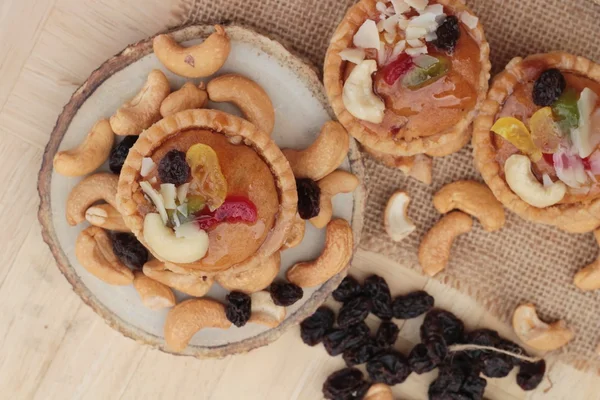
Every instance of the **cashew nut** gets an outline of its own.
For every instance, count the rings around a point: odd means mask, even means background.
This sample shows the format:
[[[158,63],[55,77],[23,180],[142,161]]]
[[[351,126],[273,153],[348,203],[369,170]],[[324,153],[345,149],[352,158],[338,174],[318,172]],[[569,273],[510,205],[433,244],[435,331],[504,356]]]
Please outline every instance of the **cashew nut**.
[[[486,231],[495,231],[503,227],[505,223],[505,214],[503,206],[495,197],[491,190],[485,185],[475,181],[461,180],[449,184],[445,186],[434,195],[433,199],[433,203],[438,212],[444,214],[454,209],[462,211],[478,219]]]
[[[432,173],[433,163],[432,158],[424,154],[418,154],[414,156],[396,156],[380,152],[367,147],[363,146],[364,150],[379,161],[389,167],[399,169],[406,175],[414,178],[428,185],[432,184]]]
[[[415,231],[416,227],[413,222],[408,216],[407,210],[411,199],[405,191],[397,191],[389,198],[384,215],[384,226],[387,233],[393,241],[398,242],[402,241],[413,232]]]
[[[221,286],[230,291],[240,291],[249,294],[262,290],[270,285],[279,272],[281,262],[280,253],[277,252],[267,258],[262,260],[258,258],[252,258],[248,261],[238,264],[216,275],[215,279]]]
[[[251,317],[247,322],[261,324],[271,328],[278,326],[285,319],[286,313],[285,307],[276,305],[273,301],[271,295],[268,291],[261,291],[251,294]]]
[[[311,146],[303,150],[283,149],[283,153],[289,162],[296,178],[308,178],[317,181],[334,171],[345,159],[349,149],[349,135],[339,122],[329,121],[324,124],[318,137]]]
[[[367,392],[365,396],[364,400],[394,400],[393,395],[391,388],[387,385],[382,383],[376,383],[371,386]]]
[[[532,206],[540,208],[551,206],[562,200],[566,193],[567,187],[563,182],[559,181],[547,186],[542,185],[533,174],[531,170],[531,161],[527,156],[515,154],[507,159],[504,166],[506,180],[511,190],[527,203]]]
[[[445,269],[449,261],[452,244],[457,236],[469,232],[472,228],[473,221],[470,216],[458,211],[454,211],[441,218],[430,230],[423,238],[419,246],[418,257],[419,262],[424,272],[430,276],[433,276]]]
[[[321,255],[313,261],[297,263],[288,270],[286,274],[287,278],[290,282],[302,287],[311,287],[319,285],[325,282],[332,277],[343,270],[349,263],[353,253],[353,235],[352,230],[348,222],[342,219],[334,219],[327,225],[325,246]]]
[[[118,176],[108,173],[98,173],[86,177],[75,186],[70,193],[67,199],[66,206],[66,215],[67,221],[70,225],[74,226],[82,222],[86,219],[85,214],[88,208],[98,201],[103,200],[115,208],[117,207],[116,201],[116,197],[118,181]]]
[[[81,265],[94,276],[111,285],[128,285],[132,283],[134,278],[133,272],[119,260],[113,251],[112,242],[107,233],[102,228],[91,226],[81,232],[78,237],[75,244],[75,255]]]
[[[254,124],[258,129],[269,135],[272,133],[275,121],[275,113],[273,105],[268,95],[262,87],[255,82],[243,76],[236,74],[226,74],[210,81],[207,86],[208,95],[211,101],[218,102],[229,102],[237,106],[242,112],[247,120]]]
[[[163,118],[184,110],[202,108],[206,107],[208,100],[208,94],[204,88],[204,84],[202,82],[198,87],[191,82],[186,82],[180,89],[169,94],[162,102],[160,106],[160,113]]]
[[[342,170],[336,170],[319,181],[318,180],[318,185],[321,190],[320,199],[320,210],[318,215],[309,220],[316,228],[321,229],[327,225],[332,218],[333,212],[332,197],[340,193],[349,193],[354,191],[358,186],[360,182],[356,176],[349,172]]]
[[[516,308],[512,320],[513,328],[518,337],[527,345],[535,349],[545,351],[552,351],[564,346],[574,337],[574,333],[566,326],[565,322],[561,320],[550,324],[548,324],[540,320],[536,312],[535,305],[531,304],[522,304]]]
[[[54,168],[56,172],[62,175],[72,177],[82,176],[94,171],[102,165],[109,156],[114,142],[114,134],[111,128],[109,121],[105,119],[101,119],[95,123],[91,130],[83,141],[76,147],[72,149],[58,152],[55,156],[53,162]]]
[[[162,34],[155,37],[153,41],[153,51],[162,64],[172,72],[178,75],[190,78],[208,77],[218,71],[224,64],[228,57],[231,47],[229,38],[221,25],[215,25],[215,32],[200,44],[188,47],[183,47],[167,34]]]
[[[160,260],[152,260],[143,265],[143,273],[150,278],[179,291],[196,297],[201,297],[208,293],[214,282],[213,278],[205,275],[201,276],[193,274],[185,274],[172,271]]]
[[[159,258],[165,261],[184,264],[197,261],[204,257],[208,250],[208,246],[209,242],[208,235],[205,231],[199,229],[194,229],[192,233],[188,233],[187,236],[177,237],[174,231],[170,228],[164,225],[161,216],[157,213],[147,213],[144,219],[143,235],[147,244]]]
[[[373,123],[378,124],[383,121],[385,108],[385,104],[373,91],[373,85],[372,74],[377,71],[377,62],[374,60],[364,60],[353,69],[345,83],[343,89],[343,103],[347,111],[356,118]]]
[[[85,219],[92,225],[113,231],[126,232],[130,232],[130,228],[126,226],[122,217],[118,210],[109,204],[100,204],[88,208],[85,213]]]
[[[586,291],[600,289],[600,257],[593,262],[575,274],[574,283],[579,289]],[[594,235],[597,242],[600,246],[600,229],[594,231]]]
[[[160,110],[161,104],[170,92],[170,86],[166,77],[162,71],[156,69],[151,71],[144,86],[136,96],[122,105],[110,119],[110,124],[114,132],[118,135],[138,135],[145,129],[149,127],[161,118]]]
[[[166,318],[164,329],[165,340],[168,347],[174,351],[179,352],[185,349],[192,338],[199,330],[206,328],[217,328],[226,329],[231,326],[231,322],[227,319],[224,306],[220,303],[216,301],[207,299],[191,299],[180,303],[170,310]]]
[[[176,304],[176,300],[173,291],[167,286],[144,275],[142,272],[136,271],[134,274],[134,279],[133,284],[141,299],[143,304],[148,308],[154,310],[158,310],[171,307]]]
[[[281,249],[283,250],[288,249],[295,247],[301,243],[304,237],[306,225],[306,221],[299,216],[299,214],[296,214],[294,222],[292,226],[284,244]]]

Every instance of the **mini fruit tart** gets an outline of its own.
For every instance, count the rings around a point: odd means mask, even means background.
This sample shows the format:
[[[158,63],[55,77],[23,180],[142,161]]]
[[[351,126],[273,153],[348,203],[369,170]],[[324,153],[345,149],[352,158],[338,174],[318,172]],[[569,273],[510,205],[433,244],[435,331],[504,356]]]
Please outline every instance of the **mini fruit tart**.
[[[254,257],[266,258],[280,249],[294,221],[297,208],[297,194],[294,176],[289,164],[277,146],[267,135],[245,120],[219,111],[195,109],[180,112],[161,120],[142,133],[130,151],[122,169],[118,185],[117,204],[126,224],[158,260],[185,268],[210,272],[223,270]]]
[[[587,59],[560,52],[513,59],[495,79],[482,109],[474,124],[473,145],[476,164],[484,179],[495,195],[504,205],[525,219],[552,225],[571,232],[586,232],[600,226],[600,104],[600,66]]]
[[[470,126],[487,93],[490,67],[489,46],[477,17],[459,0],[393,0],[389,1],[361,0],[349,10],[331,39],[324,66],[324,82],[330,102],[339,120],[354,137],[370,150],[396,156],[408,156],[425,153],[434,156],[443,156],[459,150],[470,140]]]

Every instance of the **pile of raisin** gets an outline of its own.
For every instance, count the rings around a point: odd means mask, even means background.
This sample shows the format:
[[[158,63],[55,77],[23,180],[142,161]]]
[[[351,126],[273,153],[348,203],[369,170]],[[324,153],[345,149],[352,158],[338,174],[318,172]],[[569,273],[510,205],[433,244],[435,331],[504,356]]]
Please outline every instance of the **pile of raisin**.
[[[434,308],[434,298],[422,290],[399,296],[392,300],[389,288],[385,280],[373,274],[362,284],[353,277],[347,276],[333,293],[334,299],[343,303],[334,326],[335,314],[330,308],[322,307],[301,323],[301,337],[306,344],[313,346],[322,341],[327,352],[333,357],[343,353],[343,359],[348,367],[330,375],[323,387],[324,396],[329,399],[361,399],[370,385],[359,370],[352,367],[366,363],[366,369],[371,381],[394,385],[404,382],[411,373],[422,374],[439,368],[439,375],[429,386],[429,399],[441,400],[454,399],[481,400],[487,383],[485,377],[501,378],[507,376],[514,367],[519,367],[517,382],[523,390],[533,390],[541,383],[545,372],[545,362],[529,363],[508,355],[490,350],[451,351],[454,344],[472,344],[500,349],[516,354],[526,355],[525,351],[516,344],[500,337],[496,331],[483,328],[466,333],[464,323],[451,312]],[[398,326],[391,321],[392,317],[403,319],[415,318],[426,313],[420,329],[421,343],[417,344],[407,357],[393,348],[400,332]],[[365,322],[369,313],[376,315],[381,321],[374,336]]]
[[[244,326],[250,318],[251,314],[251,297],[245,293],[233,291],[226,296],[227,303],[225,309],[227,319],[235,325],[235,326],[240,327]]]
[[[560,70],[552,68],[554,69],[550,69],[543,71],[534,84],[532,95],[535,104],[543,107],[552,105],[560,96],[563,92],[566,86],[566,81]]]
[[[310,179],[306,178],[304,179],[296,179],[296,183],[298,196],[298,212],[301,218],[306,220],[317,216],[320,211],[320,200],[321,192],[317,183]]]
[[[455,16],[448,16],[438,28],[437,27],[436,33],[437,39],[433,43],[436,47],[442,50],[445,50],[449,52],[453,52],[459,39],[461,34],[459,24],[458,18]]]
[[[191,174],[190,168],[186,160],[186,155],[184,152],[177,150],[170,150],[160,161],[158,167],[158,175],[162,183],[169,183],[179,185],[186,183],[189,179]]]
[[[298,286],[294,284],[290,283],[272,283],[269,289],[273,302],[277,305],[286,307],[292,305],[302,298],[303,294],[303,290]]]
[[[148,259],[148,251],[137,239],[133,234],[127,233],[115,233],[112,237],[113,252],[123,263],[134,269],[141,269]]]
[[[130,149],[136,142],[139,136],[135,135],[131,135],[125,137],[111,152],[109,158],[109,167],[112,172],[116,174],[120,174],[121,170],[126,159]]]

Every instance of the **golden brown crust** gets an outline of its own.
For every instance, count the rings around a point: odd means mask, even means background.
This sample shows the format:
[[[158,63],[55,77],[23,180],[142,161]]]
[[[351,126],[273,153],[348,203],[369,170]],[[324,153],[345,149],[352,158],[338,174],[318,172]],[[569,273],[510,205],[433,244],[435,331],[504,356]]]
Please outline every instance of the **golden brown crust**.
[[[409,156],[422,153],[426,153],[433,156],[441,156],[449,154],[460,149],[459,144],[468,142],[469,128],[483,101],[487,92],[491,66],[489,59],[489,45],[486,41],[482,25],[478,23],[477,28],[469,30],[480,49],[481,71],[477,85],[478,96],[475,107],[457,124],[450,129],[427,137],[418,138],[410,141],[402,140],[395,140],[391,137],[383,138],[367,130],[363,124],[346,110],[342,100],[343,84],[342,68],[343,61],[338,53],[351,45],[354,34],[366,19],[375,12],[377,0],[362,0],[350,8],[332,37],[326,56],[324,67],[324,84],[332,107],[338,119],[351,135],[363,144],[376,151],[397,156]],[[460,0],[437,0],[436,2],[450,8],[456,13],[466,11],[473,14]]]
[[[143,235],[143,217],[138,211],[138,204],[146,201],[139,186],[138,180],[142,159],[148,156],[165,141],[182,130],[198,128],[208,129],[228,137],[241,136],[245,144],[253,148],[264,160],[273,174],[279,194],[280,208],[273,227],[254,257],[267,258],[281,247],[294,220],[297,206],[297,195],[294,176],[288,162],[274,142],[263,132],[250,123],[240,118],[215,110],[196,109],[182,111],[161,120],[142,133],[130,152],[121,172],[118,188],[117,199],[118,207],[127,225],[143,244],[147,247]],[[200,261],[180,266],[191,269],[203,269]]]
[[[517,85],[525,80],[523,61],[531,61],[538,60],[544,62],[549,67],[581,74],[600,83],[600,66],[585,58],[562,52],[554,52],[543,54],[532,55],[523,60],[518,57],[510,61],[503,72],[495,77],[487,97],[473,126],[473,142],[475,164],[485,181],[499,201],[522,218],[527,220],[556,226],[566,231],[576,233],[590,232],[600,225],[600,199],[572,204],[561,204],[541,209],[530,205],[518,197],[510,188],[504,178],[501,177],[502,166],[496,161],[496,152],[493,142],[491,128],[504,103],[514,90]]]

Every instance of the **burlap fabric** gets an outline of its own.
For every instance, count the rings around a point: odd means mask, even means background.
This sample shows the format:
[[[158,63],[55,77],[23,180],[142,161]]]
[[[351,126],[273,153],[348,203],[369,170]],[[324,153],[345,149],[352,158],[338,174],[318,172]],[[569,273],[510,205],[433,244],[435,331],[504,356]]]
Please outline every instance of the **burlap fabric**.
[[[596,257],[598,249],[591,234],[583,235],[567,234],[553,228],[526,222],[509,212],[505,228],[495,233],[484,232],[478,222],[472,232],[459,238],[453,247],[451,263],[445,273],[439,275],[440,280],[473,296],[491,311],[508,322],[513,309],[522,302],[535,302],[542,317],[550,319],[564,318],[576,332],[576,339],[564,349],[564,359],[580,368],[600,367],[600,360],[594,351],[600,340],[600,292],[582,293],[571,284],[574,273]],[[483,22],[491,50],[493,73],[498,72],[513,57],[554,50],[561,50],[588,57],[600,63],[600,7],[588,0],[470,0],[470,5]],[[458,153],[434,162],[434,183],[430,187],[405,177],[400,171],[388,168],[365,156],[370,193],[366,209],[365,227],[362,238],[361,248],[384,254],[406,267],[419,269],[416,253],[421,237],[440,217],[431,204],[431,196],[443,185],[458,179],[472,178],[482,180],[473,165],[470,145]],[[290,49],[321,67],[330,37],[346,10],[356,0],[189,0],[184,11],[188,23],[236,22],[253,28],[279,40]],[[399,245],[391,242],[383,231],[382,217],[387,198],[397,189],[407,190],[413,198],[409,213],[420,229]]]

